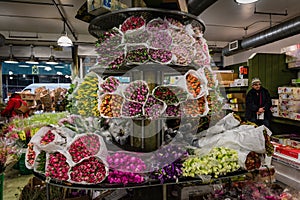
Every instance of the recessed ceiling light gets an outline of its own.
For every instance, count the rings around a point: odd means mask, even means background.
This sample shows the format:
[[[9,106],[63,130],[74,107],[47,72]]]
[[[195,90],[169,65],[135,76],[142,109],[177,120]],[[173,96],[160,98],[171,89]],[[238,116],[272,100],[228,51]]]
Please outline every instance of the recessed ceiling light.
[[[239,4],[248,4],[257,2],[259,0],[234,0]]]

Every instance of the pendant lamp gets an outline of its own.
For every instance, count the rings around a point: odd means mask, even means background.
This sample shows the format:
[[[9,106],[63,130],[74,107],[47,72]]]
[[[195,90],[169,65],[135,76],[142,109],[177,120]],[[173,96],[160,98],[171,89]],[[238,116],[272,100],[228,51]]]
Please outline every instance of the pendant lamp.
[[[33,51],[33,47],[34,49],[33,45],[29,46],[31,47],[31,55],[29,60],[28,61],[24,61],[28,64],[39,64],[39,62],[38,62],[36,57],[34,56]]]
[[[55,58],[53,54],[53,46],[50,46],[50,57],[48,61],[47,60],[46,64],[54,65],[58,64],[58,63]]]
[[[13,45],[11,44],[8,46],[10,47],[10,51],[9,58],[3,62],[7,63],[12,64],[17,64],[18,62],[13,55],[12,49]]]
[[[60,46],[65,47],[69,47],[73,46],[73,42],[72,41],[67,35],[67,31],[65,29],[65,23],[64,21],[63,28],[63,32],[61,36],[57,41],[57,44]]]
[[[239,4],[248,4],[257,2],[259,0],[234,0]]]

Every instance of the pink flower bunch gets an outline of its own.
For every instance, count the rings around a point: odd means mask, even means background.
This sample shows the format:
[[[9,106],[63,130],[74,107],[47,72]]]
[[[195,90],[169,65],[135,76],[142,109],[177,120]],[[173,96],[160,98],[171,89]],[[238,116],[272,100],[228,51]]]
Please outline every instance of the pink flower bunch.
[[[148,23],[146,27],[147,30],[150,31],[155,31],[153,32],[157,31],[166,30],[168,29],[168,23],[160,18],[156,18],[158,19],[154,19],[149,22]]]
[[[142,116],[143,114],[143,104],[141,103],[130,101],[126,101],[123,103],[122,110],[122,115],[124,116],[131,117]]]
[[[146,46],[142,45],[137,45],[135,46],[129,46],[127,47],[127,51],[126,58],[128,62],[133,63],[144,63],[149,60],[148,52],[148,48]]]
[[[165,111],[165,115],[171,117],[180,117],[182,112],[181,106],[180,104],[178,105],[168,105]]]
[[[151,47],[161,49],[169,49],[172,43],[172,38],[170,34],[166,31],[158,31],[156,32],[152,32],[151,36],[148,43]]]
[[[26,161],[29,166],[33,166],[36,155],[36,153],[33,149],[33,145],[34,146],[32,143],[28,143],[27,152],[28,150],[27,155]]]
[[[144,182],[144,177],[141,175],[130,172],[126,172],[115,170],[111,171],[110,171],[108,176],[107,179],[109,183],[114,183],[126,185],[129,183],[140,183]]]
[[[108,93],[116,91],[117,87],[120,85],[120,81],[116,78],[112,76],[111,76],[107,78],[106,78],[104,82],[101,84],[100,85],[100,86],[103,90],[103,92]]]
[[[115,169],[120,171],[124,171],[136,173],[142,173],[147,167],[144,161],[140,158],[136,156],[131,155],[121,152],[117,152],[107,157],[107,161],[109,165],[110,169]]]
[[[172,46],[171,52],[176,56],[175,63],[179,65],[183,65],[185,66],[191,63],[194,57],[194,51],[193,51],[191,46],[188,50],[188,48],[184,46]]]
[[[145,21],[142,17],[132,16],[128,18],[123,22],[123,24],[121,26],[121,31],[124,33],[129,30],[132,30],[137,29],[145,25]]]
[[[112,42],[117,42],[118,40],[120,45],[121,41],[121,37],[120,36],[119,38],[120,34],[117,30],[112,30],[105,32],[99,35],[98,42],[96,43],[96,47],[100,47],[98,46],[102,45],[102,43],[108,40],[112,40]],[[116,40],[116,38],[117,38],[119,39]],[[113,37],[114,39],[112,39]]]
[[[125,61],[125,57],[124,52],[117,52],[116,55],[120,54],[119,56],[115,57],[115,59],[111,62],[108,64],[108,67],[112,69],[117,69],[123,65]]]
[[[78,162],[84,158],[91,156],[92,156],[98,153],[100,149],[100,144],[99,139],[97,135],[84,135],[75,140],[70,146],[69,150],[68,150],[70,154],[72,157],[73,161],[77,163]]]
[[[146,83],[142,81],[135,81],[133,82],[132,82],[126,87],[124,92],[123,93],[126,99],[134,101],[139,102],[145,102],[147,98],[149,91],[147,84],[148,83]]]
[[[68,172],[70,168],[69,163],[68,165],[66,157],[62,154],[58,152],[57,152],[49,154],[48,163],[45,175],[49,177],[54,178],[61,180],[67,180],[69,179]]]
[[[197,66],[201,66],[206,65],[204,64],[209,61],[206,60],[209,58],[209,53],[204,51],[202,44],[201,44],[202,42],[199,43],[198,41],[193,45],[195,49],[195,56],[193,60],[193,63],[197,65]]]
[[[156,118],[160,116],[164,105],[163,102],[162,102],[154,97],[153,95],[149,95],[146,102],[144,106],[144,113],[146,117],[151,117]]]
[[[42,138],[41,137],[40,144],[45,145],[50,143],[54,141],[55,137],[55,134],[51,132],[53,131],[49,130],[48,130]]]
[[[92,184],[96,184],[101,182],[105,179],[107,174],[107,170],[105,166],[101,160],[94,157],[91,157],[85,160],[71,168],[70,173],[71,180],[78,183],[84,182]]]
[[[152,60],[156,62],[163,63],[167,63],[171,61],[172,59],[172,52],[168,50],[162,49],[149,49],[149,55]]]
[[[190,46],[195,42],[193,37],[188,34],[188,33],[183,30],[177,31],[179,30],[171,29],[170,32],[171,32],[171,36],[173,41],[173,44],[186,46]]]
[[[97,63],[97,64],[102,66],[106,66],[113,69],[116,69],[123,65],[125,61],[125,55],[124,48],[122,47],[114,47],[114,48],[110,50],[106,49],[103,49],[101,53],[98,54]]]

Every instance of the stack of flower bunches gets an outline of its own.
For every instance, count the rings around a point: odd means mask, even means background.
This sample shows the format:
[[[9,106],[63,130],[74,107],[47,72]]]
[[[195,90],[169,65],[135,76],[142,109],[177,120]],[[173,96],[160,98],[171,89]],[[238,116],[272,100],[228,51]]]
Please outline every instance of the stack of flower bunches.
[[[105,158],[101,155],[104,155],[104,148],[100,148],[102,144],[99,136],[95,134],[81,134],[76,136],[74,140],[68,148],[68,152],[71,156],[72,161],[76,164],[70,168],[70,181],[77,183],[83,183],[96,184],[102,182],[106,178],[107,174],[107,167],[105,164]]]
[[[122,34],[115,30],[111,30],[111,31],[103,33],[100,37],[96,45],[96,51],[98,54],[97,64],[101,66],[108,67],[113,69],[118,68],[124,63],[125,59],[124,51],[124,47],[120,45],[122,41]]]
[[[151,158],[151,161],[153,164],[152,168],[155,169],[151,174],[152,178],[160,180],[161,183],[178,179],[182,174],[182,161],[185,156],[187,156],[187,152],[181,147],[176,145],[167,145],[158,150]]]
[[[204,175],[211,175],[215,177],[216,178],[221,175],[226,175],[227,173],[237,171],[240,167],[238,164],[238,153],[234,150],[224,147],[215,147],[206,155],[201,157],[197,156],[194,156],[187,158],[183,164],[183,176],[190,177],[192,177]]]
[[[108,155],[107,161],[109,165],[110,171],[107,179],[109,183],[114,183],[121,184],[125,185],[129,183],[140,183],[144,182],[144,178],[142,174],[147,168],[147,167],[144,161],[140,158],[134,155],[130,155],[122,152],[117,152],[113,154],[109,156]]]
[[[73,93],[72,96],[72,100],[70,103],[74,104],[71,107],[70,113],[74,114],[78,114],[83,116],[87,116],[96,117],[100,116],[100,113],[98,109],[98,94],[97,96],[98,89],[98,78],[96,74],[92,73],[86,75],[83,81],[80,85],[78,85],[76,89]]]

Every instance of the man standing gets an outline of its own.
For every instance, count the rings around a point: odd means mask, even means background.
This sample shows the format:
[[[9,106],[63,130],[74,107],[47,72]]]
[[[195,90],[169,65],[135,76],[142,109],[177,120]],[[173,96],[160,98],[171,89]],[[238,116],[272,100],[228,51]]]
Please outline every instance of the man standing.
[[[251,83],[252,85],[252,89],[247,93],[246,98],[246,112],[245,116],[246,120],[256,123],[258,125],[264,125],[268,127],[269,127],[272,114],[270,109],[272,104],[271,102],[271,98],[269,92],[266,88],[262,87],[260,79],[256,78],[253,78]]]

